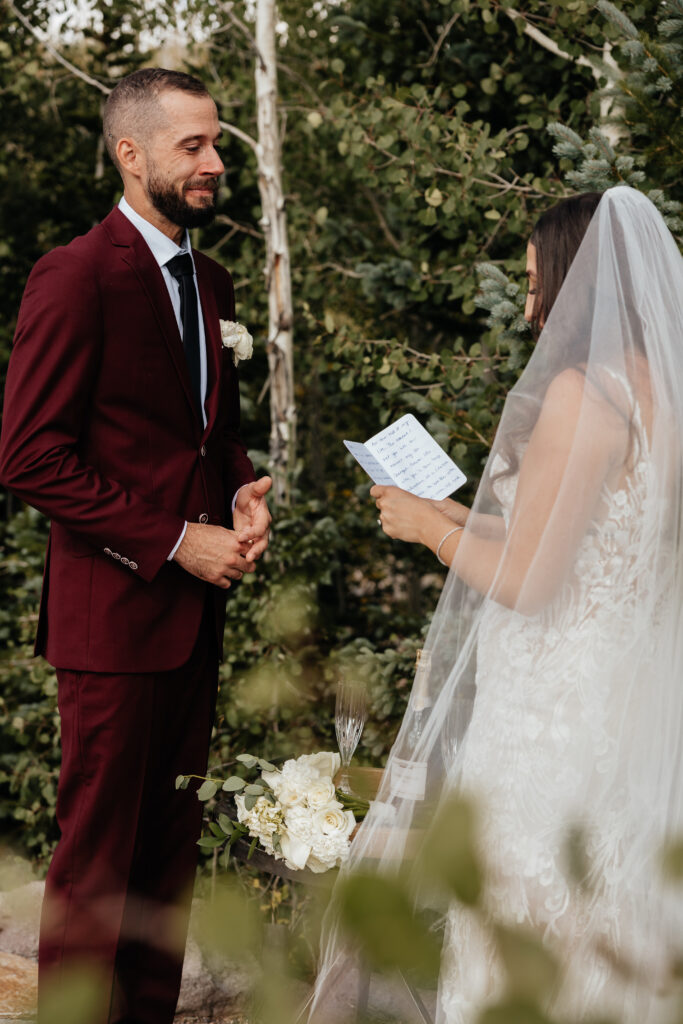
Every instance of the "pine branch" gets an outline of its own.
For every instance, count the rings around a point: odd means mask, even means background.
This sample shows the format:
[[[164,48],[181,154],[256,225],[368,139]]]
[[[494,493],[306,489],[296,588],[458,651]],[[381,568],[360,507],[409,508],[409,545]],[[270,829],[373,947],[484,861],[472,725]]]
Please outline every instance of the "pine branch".
[[[618,9],[608,0],[598,0],[597,7],[600,11],[602,15],[629,38],[637,41],[639,37],[638,29],[622,11]]]

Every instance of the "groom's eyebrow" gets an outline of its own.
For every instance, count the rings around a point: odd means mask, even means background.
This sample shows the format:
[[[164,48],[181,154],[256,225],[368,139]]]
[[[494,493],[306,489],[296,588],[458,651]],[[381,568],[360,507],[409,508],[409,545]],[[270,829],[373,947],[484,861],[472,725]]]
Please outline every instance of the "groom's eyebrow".
[[[198,143],[204,141],[206,137],[202,134],[194,134],[182,138],[175,144],[180,147],[181,147],[190,143]],[[215,145],[221,142],[223,138],[223,132],[219,132],[211,141]]]

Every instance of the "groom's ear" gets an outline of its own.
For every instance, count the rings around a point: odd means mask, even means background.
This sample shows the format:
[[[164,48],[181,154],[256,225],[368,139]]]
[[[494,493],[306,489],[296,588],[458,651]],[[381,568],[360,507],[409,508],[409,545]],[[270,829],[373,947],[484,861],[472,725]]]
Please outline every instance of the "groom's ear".
[[[116,149],[116,154],[121,172],[130,174],[136,177],[140,177],[144,171],[145,163],[144,151],[132,137],[123,137],[117,142]]]

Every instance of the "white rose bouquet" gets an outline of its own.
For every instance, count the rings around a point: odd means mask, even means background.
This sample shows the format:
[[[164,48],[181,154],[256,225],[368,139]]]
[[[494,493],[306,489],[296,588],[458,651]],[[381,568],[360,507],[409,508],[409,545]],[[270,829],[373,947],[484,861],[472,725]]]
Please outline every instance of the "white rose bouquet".
[[[287,760],[281,768],[253,755],[243,754],[236,758],[248,769],[260,768],[260,780],[250,784],[236,774],[223,781],[205,778],[197,794],[200,800],[210,800],[219,790],[234,794],[236,820],[227,814],[219,814],[218,821],[209,823],[211,834],[199,840],[201,846],[214,848],[226,842],[228,850],[240,838],[251,837],[253,850],[257,844],[276,860],[283,860],[291,870],[308,869],[319,874],[337,866],[347,859],[356,818],[363,817],[368,807],[367,802],[348,797],[336,790],[333,779],[340,766],[340,756],[335,753],[321,752]],[[191,776],[178,776],[176,788],[186,788]]]
[[[253,353],[253,338],[245,326],[237,322],[219,319],[223,347],[232,350],[233,358],[236,366],[240,360],[246,360],[251,358]]]

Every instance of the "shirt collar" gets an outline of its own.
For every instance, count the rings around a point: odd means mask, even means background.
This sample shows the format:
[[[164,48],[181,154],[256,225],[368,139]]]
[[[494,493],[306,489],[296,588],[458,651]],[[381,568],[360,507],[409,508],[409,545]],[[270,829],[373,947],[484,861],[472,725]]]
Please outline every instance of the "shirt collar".
[[[179,246],[161,231],[135,211],[122,195],[118,205],[120,211],[142,235],[158,265],[162,267],[172,258],[180,252],[188,252],[192,258],[191,244],[188,230],[185,230],[181,245]]]

